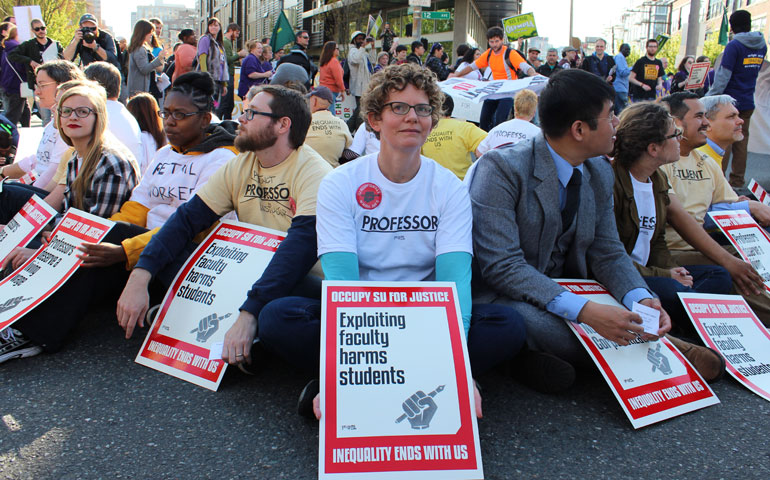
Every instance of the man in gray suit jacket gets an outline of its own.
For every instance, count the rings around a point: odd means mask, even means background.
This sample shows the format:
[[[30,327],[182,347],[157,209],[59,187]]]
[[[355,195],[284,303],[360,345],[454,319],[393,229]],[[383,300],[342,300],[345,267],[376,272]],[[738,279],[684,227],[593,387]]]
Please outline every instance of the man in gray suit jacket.
[[[553,278],[595,278],[629,309],[634,301],[661,311],[658,335],[664,335],[671,327],[670,319],[632,264],[618,238],[612,202],[613,172],[605,156],[612,150],[617,119],[613,112],[614,91],[606,82],[587,72],[571,69],[556,73],[540,96],[539,109],[542,134],[518,144],[486,153],[480,161],[470,188],[474,219],[473,234],[475,257],[481,276],[475,301],[510,304],[526,319],[528,334],[529,364],[520,366],[522,371],[526,370],[532,387],[542,391],[560,391],[574,382],[574,365],[590,363],[590,358],[563,320],[586,323],[606,338],[624,346],[643,332],[640,316],[627,310],[586,300],[564,289]],[[645,339],[657,338],[644,334]]]

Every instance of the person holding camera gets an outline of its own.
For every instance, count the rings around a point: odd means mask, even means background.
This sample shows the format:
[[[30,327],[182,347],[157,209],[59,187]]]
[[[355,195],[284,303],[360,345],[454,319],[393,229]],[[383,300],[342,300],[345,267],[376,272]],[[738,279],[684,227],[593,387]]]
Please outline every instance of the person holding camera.
[[[63,57],[74,62],[76,57],[80,56],[80,63],[84,67],[93,62],[100,61],[107,61],[120,69],[120,64],[117,58],[115,44],[114,40],[111,35],[98,29],[98,23],[96,17],[90,13],[86,13],[80,19],[79,23],[80,29],[76,30],[73,38],[69,45],[64,49]]]

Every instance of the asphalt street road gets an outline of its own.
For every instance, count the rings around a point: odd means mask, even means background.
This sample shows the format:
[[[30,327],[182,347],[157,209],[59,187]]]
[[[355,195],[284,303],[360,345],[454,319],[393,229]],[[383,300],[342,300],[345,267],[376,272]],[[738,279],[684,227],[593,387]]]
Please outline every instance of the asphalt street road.
[[[144,333],[126,342],[109,309],[91,313],[73,335],[73,340],[61,353],[8,362],[0,367],[0,479],[88,479],[201,478],[312,479],[317,477],[318,425],[295,415],[296,396],[309,377],[271,359],[265,362],[259,375],[251,377],[231,368],[215,393],[133,363]],[[576,386],[561,395],[537,394],[499,372],[480,379],[484,388],[484,417],[479,423],[486,479],[537,478],[587,478],[770,479],[770,450],[766,441],[770,426],[770,404],[729,378],[712,385],[722,403],[635,431],[599,373],[593,370],[581,372]],[[770,156],[751,155],[747,179],[754,177],[770,191]]]

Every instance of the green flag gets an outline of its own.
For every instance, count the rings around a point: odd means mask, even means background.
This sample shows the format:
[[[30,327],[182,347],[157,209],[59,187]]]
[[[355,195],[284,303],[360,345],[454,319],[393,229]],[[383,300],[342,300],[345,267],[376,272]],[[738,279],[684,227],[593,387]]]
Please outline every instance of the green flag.
[[[728,42],[728,30],[729,32],[728,23],[728,17],[727,13],[728,5],[728,1],[726,1],[723,12],[723,16],[722,21],[718,39],[718,43],[721,45],[726,46]]]
[[[270,43],[271,47],[274,52],[281,48],[287,44],[293,42],[295,39],[295,34],[293,28],[288,19],[282,10],[273,30]]]

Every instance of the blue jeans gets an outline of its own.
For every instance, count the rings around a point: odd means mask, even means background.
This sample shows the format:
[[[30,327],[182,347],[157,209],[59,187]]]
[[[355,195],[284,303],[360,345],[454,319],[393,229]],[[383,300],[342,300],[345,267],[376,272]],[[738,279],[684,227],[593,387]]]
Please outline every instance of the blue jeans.
[[[334,115],[336,116],[335,106],[336,106],[337,99],[339,94],[335,92],[332,92],[333,100],[334,100],[332,104],[329,107],[330,112],[331,110],[332,115]]]
[[[506,121],[513,106],[513,98],[502,98],[504,99],[492,100],[485,100],[483,103],[480,115],[480,128],[488,132],[489,131],[496,126]]]
[[[319,371],[320,349],[320,330],[321,300],[302,297],[284,297],[270,302],[261,311],[258,321],[258,336],[266,349],[295,367],[305,371],[316,373]],[[474,304],[467,344],[473,376],[479,376],[501,363],[509,361],[517,354],[524,344],[526,333],[523,318],[514,309],[502,305],[484,304]]]
[[[614,106],[614,114],[617,116],[627,107],[628,103],[628,92],[616,92]]]
[[[648,286],[659,298],[663,307],[671,318],[673,325],[688,332],[694,331],[690,321],[678,296],[677,292],[691,293],[730,294],[732,287],[732,279],[727,270],[719,266],[707,265],[689,265],[685,267],[693,278],[693,287],[687,287],[672,278],[660,277],[643,277]]]

